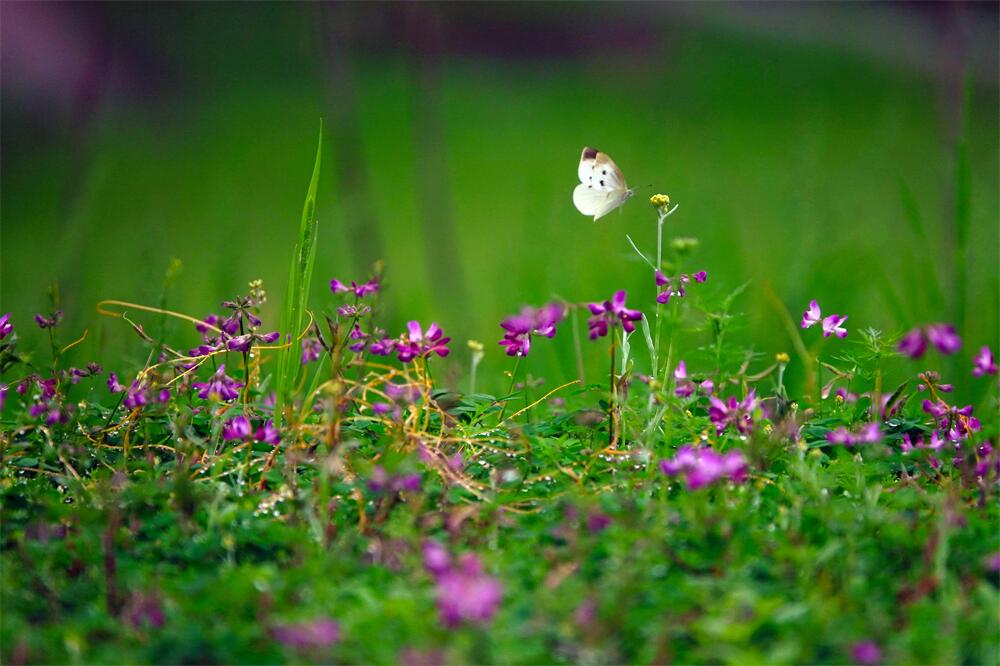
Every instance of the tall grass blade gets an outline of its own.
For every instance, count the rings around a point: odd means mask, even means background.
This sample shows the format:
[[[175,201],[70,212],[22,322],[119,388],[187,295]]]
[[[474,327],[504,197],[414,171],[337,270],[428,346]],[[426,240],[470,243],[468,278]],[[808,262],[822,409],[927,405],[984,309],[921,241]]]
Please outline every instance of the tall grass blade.
[[[302,213],[299,236],[294,251],[282,314],[280,331],[290,337],[291,343],[280,351],[278,357],[274,422],[276,427],[280,427],[285,403],[297,379],[299,367],[297,339],[304,323],[315,257],[318,222],[316,215],[316,200],[321,163],[322,139],[323,129],[321,120],[315,161]]]

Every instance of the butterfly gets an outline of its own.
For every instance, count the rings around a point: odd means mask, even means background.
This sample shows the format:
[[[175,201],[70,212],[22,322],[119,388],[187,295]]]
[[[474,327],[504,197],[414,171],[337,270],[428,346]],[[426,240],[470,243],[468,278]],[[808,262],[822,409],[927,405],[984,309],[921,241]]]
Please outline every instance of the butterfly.
[[[576,187],[573,193],[573,203],[583,215],[592,215],[595,221],[622,205],[634,194],[634,190],[628,188],[622,172],[608,155],[590,147],[584,147],[578,169],[578,173],[581,184]]]

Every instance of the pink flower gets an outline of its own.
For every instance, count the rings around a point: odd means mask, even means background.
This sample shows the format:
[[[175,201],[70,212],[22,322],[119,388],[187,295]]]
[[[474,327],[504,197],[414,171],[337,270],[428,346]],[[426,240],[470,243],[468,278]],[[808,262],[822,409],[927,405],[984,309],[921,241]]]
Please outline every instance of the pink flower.
[[[809,307],[804,311],[801,323],[801,328],[809,328],[821,321],[822,317],[820,308],[817,301],[815,299],[809,302]]]
[[[929,344],[935,346],[941,354],[949,355],[955,353],[961,348],[962,342],[954,327],[948,324],[936,323],[912,329],[903,336],[897,347],[899,352],[913,359],[920,359],[924,354]]]
[[[823,333],[824,337],[828,337],[832,334],[842,339],[846,337],[849,332],[841,325],[849,318],[845,316],[833,314],[823,319],[822,324]]]
[[[972,376],[979,377],[985,375],[996,375],[998,371],[998,367],[995,361],[993,354],[988,346],[983,346],[974,359],[974,366],[972,372]]]

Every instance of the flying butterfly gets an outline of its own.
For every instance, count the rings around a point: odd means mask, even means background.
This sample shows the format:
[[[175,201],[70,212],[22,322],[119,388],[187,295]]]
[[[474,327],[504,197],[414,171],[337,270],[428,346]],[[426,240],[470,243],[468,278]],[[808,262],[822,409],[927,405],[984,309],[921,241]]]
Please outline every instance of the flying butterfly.
[[[584,147],[578,169],[578,173],[581,184],[576,187],[573,193],[573,203],[582,214],[592,216],[595,221],[624,204],[635,192],[627,186],[621,171],[607,154],[590,147]]]

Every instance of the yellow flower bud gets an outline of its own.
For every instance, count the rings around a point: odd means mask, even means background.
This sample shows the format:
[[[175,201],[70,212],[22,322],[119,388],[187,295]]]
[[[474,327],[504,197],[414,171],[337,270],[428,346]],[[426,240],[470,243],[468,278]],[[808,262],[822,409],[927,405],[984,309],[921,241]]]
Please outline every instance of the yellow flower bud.
[[[669,206],[670,202],[670,197],[665,194],[654,194],[650,199],[650,203],[656,208],[663,208]]]
[[[475,352],[484,352],[484,347],[482,343],[478,341],[474,340],[468,340],[467,345],[469,349]]]
[[[777,363],[784,364],[788,364],[790,361],[790,356],[785,352],[781,352],[775,355],[775,359]]]

